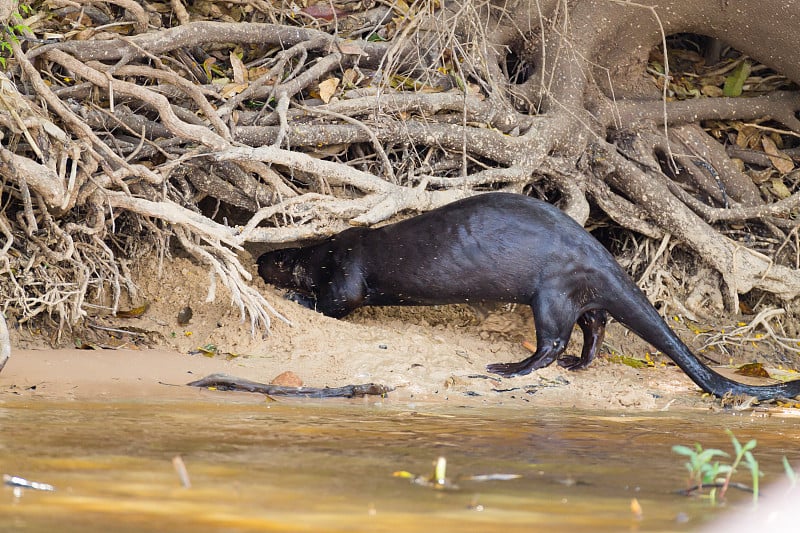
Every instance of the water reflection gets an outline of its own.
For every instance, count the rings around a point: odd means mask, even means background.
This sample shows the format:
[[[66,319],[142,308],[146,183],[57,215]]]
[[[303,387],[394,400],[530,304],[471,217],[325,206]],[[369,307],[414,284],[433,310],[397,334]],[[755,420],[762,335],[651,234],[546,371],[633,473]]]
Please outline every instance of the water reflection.
[[[147,531],[349,531],[504,531],[682,531],[697,529],[724,510],[674,494],[686,481],[681,459],[670,451],[671,445],[702,442],[705,447],[731,448],[723,429],[732,428],[741,442],[758,437],[756,455],[766,476],[763,483],[782,477],[781,455],[797,460],[800,423],[797,419],[697,413],[614,414],[558,409],[451,408],[353,403],[240,403],[223,394],[210,394],[195,401],[94,403],[35,401],[7,397],[0,401],[0,472],[55,485],[56,493],[26,491],[18,498],[8,486],[0,491],[0,515],[10,531],[106,532]],[[460,491],[434,491],[391,476],[396,469],[427,474],[439,455],[447,457],[450,477],[500,473],[523,475],[511,481],[459,482]],[[170,461],[177,454],[185,460],[193,488],[183,489]],[[644,512],[641,522],[631,517],[631,499],[638,498]],[[727,508],[747,505],[749,495],[733,496]]]

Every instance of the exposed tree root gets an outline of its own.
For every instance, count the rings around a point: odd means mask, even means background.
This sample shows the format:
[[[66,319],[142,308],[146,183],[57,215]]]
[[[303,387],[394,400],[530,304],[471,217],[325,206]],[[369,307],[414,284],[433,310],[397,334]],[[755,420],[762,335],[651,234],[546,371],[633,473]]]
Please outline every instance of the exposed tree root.
[[[273,245],[329,234],[351,225],[375,225],[406,211],[423,211],[487,189],[535,193],[555,203],[582,223],[605,216],[625,228],[690,251],[695,259],[719,273],[728,310],[737,311],[739,297],[755,289],[787,301],[800,296],[800,246],[795,218],[800,210],[799,140],[800,72],[793,15],[775,21],[764,14],[782,11],[778,0],[736,9],[681,0],[664,3],[520,1],[498,5],[478,1],[439,8],[435,1],[349,12],[320,4],[292,19],[270,4],[254,0],[218,6],[232,22],[213,21],[181,3],[92,2],[92,10],[55,2],[34,5],[37,14],[53,12],[58,16],[29,18],[32,32],[18,42],[6,34],[13,51],[7,75],[0,73],[0,175],[4,180],[0,226],[5,242],[0,252],[4,311],[19,324],[44,314],[63,328],[98,310],[117,312],[122,292],[135,293],[126,264],[145,249],[176,243],[210,269],[210,299],[219,280],[256,331],[265,330],[275,312],[251,284],[250,273],[235,252],[257,243]],[[750,98],[716,97],[664,102],[678,86],[663,46],[668,36],[689,30],[732,40],[741,52],[788,76]],[[102,26],[120,15],[129,34],[104,33]],[[725,64],[703,75],[723,79],[735,68]],[[61,36],[54,42],[37,42],[46,32]],[[309,20],[308,28],[290,20]],[[735,54],[736,66],[748,59]]]

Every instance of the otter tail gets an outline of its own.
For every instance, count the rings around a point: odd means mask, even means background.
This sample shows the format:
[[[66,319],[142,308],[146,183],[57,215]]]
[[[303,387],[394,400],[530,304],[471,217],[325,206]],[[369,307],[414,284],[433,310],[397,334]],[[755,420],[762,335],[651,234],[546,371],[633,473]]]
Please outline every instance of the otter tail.
[[[726,378],[711,369],[701,362],[669,327],[639,288],[626,276],[624,280],[617,285],[628,288],[609,296],[606,308],[611,315],[643,339],[667,355],[704,391],[719,397],[727,393],[752,395],[760,399],[769,399],[778,397],[791,398],[800,395],[800,380],[764,386],[749,385]]]

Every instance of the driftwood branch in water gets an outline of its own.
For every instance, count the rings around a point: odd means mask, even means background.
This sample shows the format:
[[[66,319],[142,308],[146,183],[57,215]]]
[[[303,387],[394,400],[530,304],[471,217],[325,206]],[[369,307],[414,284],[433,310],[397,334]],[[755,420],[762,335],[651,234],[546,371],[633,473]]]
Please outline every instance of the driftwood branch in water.
[[[394,388],[372,383],[331,388],[301,387],[280,386],[260,383],[224,374],[213,374],[187,384],[189,386],[215,388],[219,390],[230,390],[261,393],[271,396],[289,396],[309,398],[326,398],[343,397],[347,398],[360,397],[367,395],[385,395]]]

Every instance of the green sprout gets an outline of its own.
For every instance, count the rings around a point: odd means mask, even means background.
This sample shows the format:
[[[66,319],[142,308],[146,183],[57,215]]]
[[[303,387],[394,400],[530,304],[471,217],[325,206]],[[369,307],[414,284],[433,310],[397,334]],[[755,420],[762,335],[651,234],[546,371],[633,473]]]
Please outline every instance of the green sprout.
[[[687,494],[698,493],[705,488],[709,489],[708,497],[713,505],[724,498],[729,487],[733,486],[740,489],[752,491],[754,504],[758,501],[759,489],[759,479],[761,474],[757,460],[753,457],[752,450],[757,446],[757,441],[753,439],[742,445],[729,429],[725,431],[731,438],[734,450],[734,461],[730,464],[722,463],[714,458],[731,456],[727,453],[718,449],[705,449],[697,442],[693,448],[681,445],[673,446],[672,451],[688,458],[685,466],[689,473]],[[743,461],[751,475],[751,485],[732,484],[731,480],[738,467]]]
[[[791,466],[786,456],[782,456],[782,461],[784,468],[786,474],[790,482],[790,485],[793,489],[796,485],[798,476],[797,473]]]
[[[687,493],[690,494],[697,491],[701,491],[704,487],[713,486],[717,481],[718,477],[725,472],[725,465],[721,465],[719,461],[712,461],[716,457],[729,457],[727,453],[718,449],[704,449],[699,443],[695,443],[694,449],[683,445],[676,445],[672,447],[672,451],[680,455],[688,457],[685,466],[689,473]],[[716,487],[711,490],[709,496],[713,504],[716,500]]]
[[[13,49],[11,43],[19,43],[19,36],[31,31],[30,27],[24,24],[22,15],[16,12],[11,15],[11,23],[7,25],[0,25],[3,34],[0,38],[0,68],[6,69],[7,65],[7,60],[6,56],[11,56]],[[25,4],[18,5],[20,12],[30,15],[33,11],[29,5]]]

